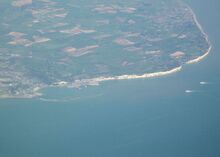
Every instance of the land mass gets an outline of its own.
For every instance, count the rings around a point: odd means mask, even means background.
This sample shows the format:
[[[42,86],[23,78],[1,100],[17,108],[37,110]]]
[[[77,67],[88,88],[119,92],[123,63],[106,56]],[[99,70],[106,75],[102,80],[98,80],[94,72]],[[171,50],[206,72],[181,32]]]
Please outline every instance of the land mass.
[[[80,88],[87,86],[99,85],[101,82],[115,80],[140,79],[167,75],[181,70],[184,65],[198,62],[206,57],[210,52],[212,47],[207,35],[198,21],[195,14],[189,6],[182,1],[170,0],[145,0],[147,1],[137,0],[131,1],[123,0],[119,2],[101,0],[94,2],[89,0],[73,2],[70,0],[64,2],[57,0],[15,0],[11,3],[4,1],[0,2],[2,9],[2,15],[0,18],[0,39],[1,44],[0,49],[0,98],[31,98],[35,96],[41,96],[40,90],[44,88],[53,87],[63,87]]]

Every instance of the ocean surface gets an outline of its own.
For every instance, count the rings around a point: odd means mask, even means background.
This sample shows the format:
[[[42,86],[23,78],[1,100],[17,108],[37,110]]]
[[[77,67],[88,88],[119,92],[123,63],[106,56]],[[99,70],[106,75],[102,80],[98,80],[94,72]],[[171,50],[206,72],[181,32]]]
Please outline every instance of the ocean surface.
[[[100,86],[84,88],[80,90],[51,88],[44,91],[46,94],[43,98],[23,99],[4,99],[0,100],[0,156],[5,157],[114,157],[205,157],[220,157],[220,64],[219,60],[220,56],[220,16],[219,11],[220,1],[216,0],[205,1],[193,0],[186,0],[195,12],[199,21],[208,35],[213,47],[210,55],[201,62],[191,65],[184,66],[183,70],[177,73],[159,78],[143,79],[123,81],[113,81],[102,83]]]

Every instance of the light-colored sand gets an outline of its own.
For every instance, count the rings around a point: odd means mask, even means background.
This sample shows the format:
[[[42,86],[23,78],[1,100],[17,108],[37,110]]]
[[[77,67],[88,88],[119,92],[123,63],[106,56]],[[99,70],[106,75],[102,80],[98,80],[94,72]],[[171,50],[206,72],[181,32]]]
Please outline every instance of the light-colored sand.
[[[185,63],[187,64],[191,64],[196,63],[202,60],[206,57],[208,56],[211,51],[212,47],[211,43],[208,38],[208,35],[207,35],[198,21],[198,20],[195,14],[191,8],[189,7],[188,7],[190,10],[193,16],[194,21],[201,32],[205,37],[206,40],[209,45],[209,47],[206,53],[205,54],[194,59],[190,60],[187,62]]]

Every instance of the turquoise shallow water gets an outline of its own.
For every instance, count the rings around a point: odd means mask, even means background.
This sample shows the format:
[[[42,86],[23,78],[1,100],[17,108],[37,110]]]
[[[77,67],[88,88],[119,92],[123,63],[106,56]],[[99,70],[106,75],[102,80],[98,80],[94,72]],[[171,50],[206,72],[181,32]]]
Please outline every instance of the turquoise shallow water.
[[[219,61],[220,53],[220,34],[219,30],[220,24],[218,11],[220,2],[216,0],[205,1],[191,0],[187,0],[198,16],[199,21],[203,26],[209,37],[213,45],[213,49],[210,55],[204,60],[197,64],[187,66],[180,72],[165,77],[141,80],[121,81],[107,82],[98,87],[87,88],[79,91],[59,89],[52,89],[45,91],[51,99],[48,101],[36,99],[24,100],[20,99],[4,100],[0,100],[0,156],[7,157],[58,157],[62,156],[69,157],[144,157],[148,156],[153,157],[205,157],[209,156],[216,157],[220,156],[220,105],[220,73],[219,69],[220,65]],[[58,98],[62,98],[62,102],[52,102]],[[209,82],[205,85],[200,85],[200,81]],[[185,93],[185,89],[193,91],[192,93]]]

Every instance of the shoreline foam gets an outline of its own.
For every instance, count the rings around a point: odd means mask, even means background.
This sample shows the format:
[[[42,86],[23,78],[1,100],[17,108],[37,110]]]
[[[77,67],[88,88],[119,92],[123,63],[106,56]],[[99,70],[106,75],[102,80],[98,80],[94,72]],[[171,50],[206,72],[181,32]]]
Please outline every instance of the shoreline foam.
[[[108,81],[121,80],[126,80],[137,79],[150,78],[163,76],[167,75],[180,71],[182,68],[182,66],[166,71],[157,72],[151,73],[147,73],[140,75],[134,75],[136,74],[130,75],[123,75],[111,77],[100,77],[89,79],[76,80],[71,86],[72,87],[78,88],[82,86],[93,85],[99,85],[100,82]]]
[[[83,82],[86,83],[93,82],[97,82],[97,83],[106,81],[121,80],[139,79],[148,78],[158,77],[167,75],[180,71],[182,68],[182,66],[180,66],[178,67],[167,71],[163,71],[151,73],[147,73],[140,75],[132,74],[134,75],[123,75],[111,77],[99,77],[91,79],[87,79],[77,80],[79,81],[83,83]]]

